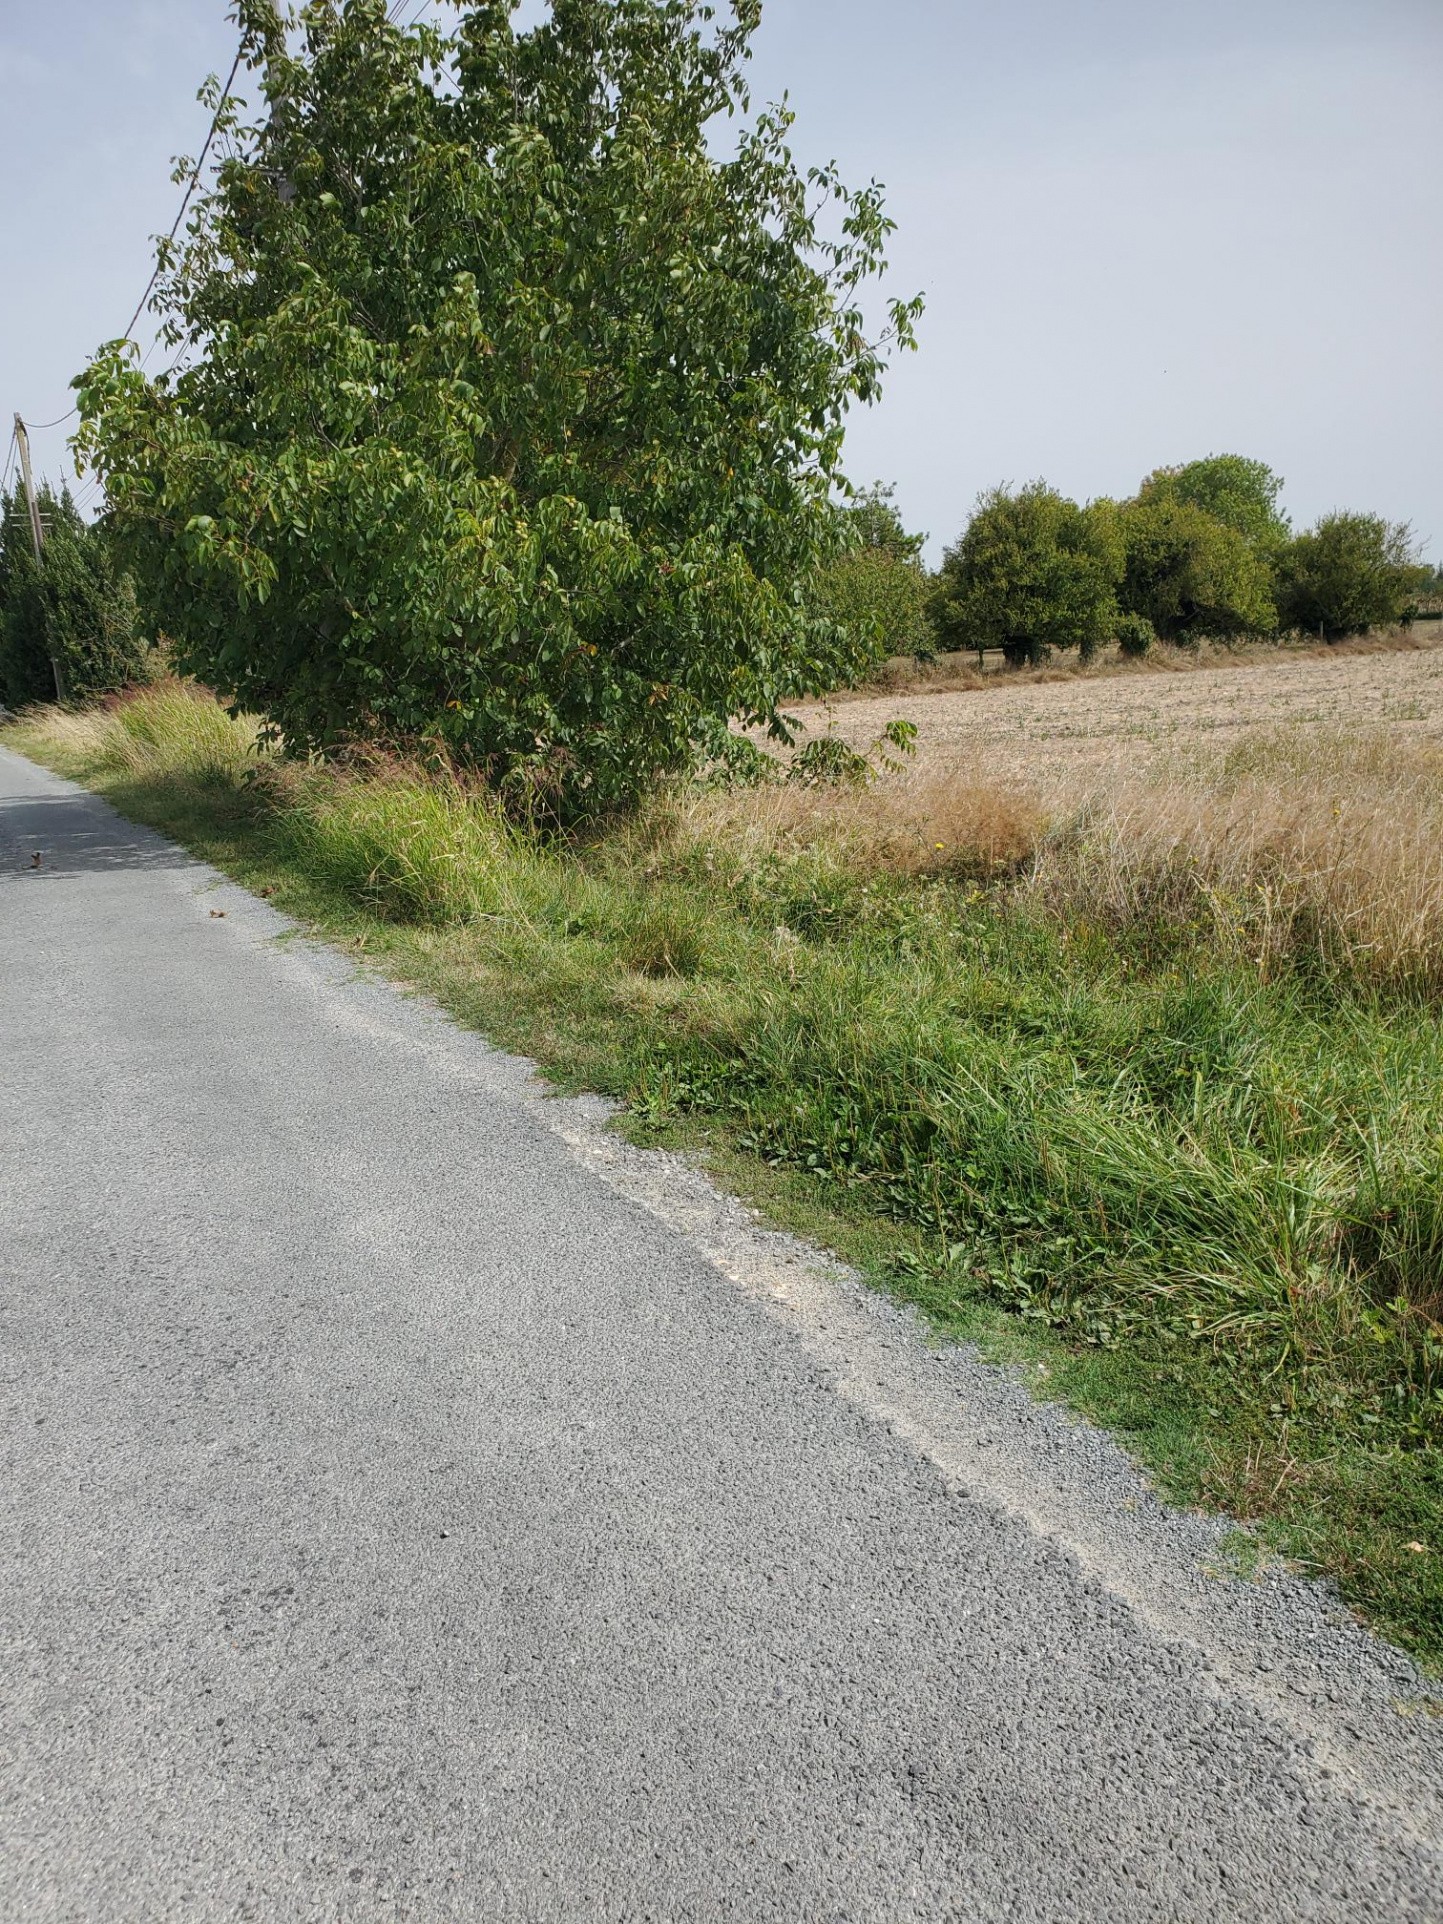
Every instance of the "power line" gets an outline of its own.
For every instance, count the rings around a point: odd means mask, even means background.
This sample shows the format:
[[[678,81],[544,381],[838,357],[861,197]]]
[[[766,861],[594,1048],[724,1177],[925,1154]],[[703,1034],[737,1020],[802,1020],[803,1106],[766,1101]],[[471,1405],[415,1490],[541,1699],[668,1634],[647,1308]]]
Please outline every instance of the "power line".
[[[230,73],[222,90],[205,140],[192,171],[180,206],[167,238],[166,247],[173,243],[189,205],[227,104],[231,88],[236,79],[244,52],[244,40],[237,50]],[[129,338],[155,287],[162,270],[162,261],[159,252],[156,265],[133,315],[125,330],[123,338]]]
[[[191,171],[180,206],[167,238],[167,247],[174,242],[189,205],[215,137],[239,69],[244,52],[244,40],[237,52],[198,157]],[[121,338],[129,339],[155,287],[161,273],[161,257],[158,253],[155,268]],[[51,422],[29,424],[37,431],[60,427],[78,415],[78,407],[73,407],[64,414]]]
[[[244,54],[244,40],[239,46],[198,157],[191,171],[179,209],[167,236],[166,247],[174,242],[199,181],[200,175],[214,141]],[[161,271],[161,259],[158,253],[156,264],[122,337],[129,339],[158,281]],[[60,427],[78,415],[78,407],[74,407],[51,422],[29,424],[37,431]],[[427,9],[431,0],[419,0],[406,24],[407,29],[416,24]],[[407,0],[393,0],[387,18],[397,25]],[[153,341],[145,359],[155,350]]]

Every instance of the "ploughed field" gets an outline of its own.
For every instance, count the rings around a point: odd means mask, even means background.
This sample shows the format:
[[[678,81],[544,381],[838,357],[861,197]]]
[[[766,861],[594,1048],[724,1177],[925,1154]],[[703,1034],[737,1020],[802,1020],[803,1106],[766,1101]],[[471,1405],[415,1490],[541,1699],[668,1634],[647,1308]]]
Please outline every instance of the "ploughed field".
[[[1136,773],[1203,746],[1219,752],[1268,731],[1380,729],[1400,745],[1443,743],[1443,625],[1419,628],[1417,646],[1256,653],[1203,666],[1143,667],[1090,674],[1064,670],[1032,676],[990,672],[974,687],[929,692],[925,683],[891,692],[849,694],[829,703],[802,704],[793,710],[805,725],[802,740],[829,730],[861,750],[899,713],[918,725],[917,769],[965,764],[1009,781],[1071,777],[1115,764]]]

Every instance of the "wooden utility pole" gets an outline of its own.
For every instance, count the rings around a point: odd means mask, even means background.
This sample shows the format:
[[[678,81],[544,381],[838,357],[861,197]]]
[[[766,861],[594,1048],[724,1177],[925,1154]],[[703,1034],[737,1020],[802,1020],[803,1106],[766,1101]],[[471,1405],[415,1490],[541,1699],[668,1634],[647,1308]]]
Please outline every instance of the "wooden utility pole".
[[[43,573],[44,532],[34,485],[27,429],[18,411],[14,417],[14,428],[27,500],[37,570]],[[65,698],[63,676],[58,658],[51,652],[50,659],[55,682],[57,700],[63,702]]]
[[[34,485],[27,429],[21,416],[17,412],[14,417],[14,431],[18,449],[31,524],[32,538],[37,566],[41,564],[44,538]]]

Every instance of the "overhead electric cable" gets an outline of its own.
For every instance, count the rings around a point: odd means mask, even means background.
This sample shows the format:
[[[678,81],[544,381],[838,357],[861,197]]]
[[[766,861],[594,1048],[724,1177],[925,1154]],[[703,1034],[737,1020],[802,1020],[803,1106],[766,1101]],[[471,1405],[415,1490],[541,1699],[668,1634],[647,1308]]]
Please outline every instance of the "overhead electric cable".
[[[201,172],[214,140],[244,53],[244,41],[237,51],[199,155],[191,171],[180,207],[167,237],[167,245],[174,241],[200,178]],[[129,338],[155,287],[161,271],[161,264],[158,260],[122,338]],[[52,421],[28,424],[36,431],[59,427],[78,415],[78,406]]]
[[[206,138],[193,168],[178,212],[167,237],[167,247],[174,241],[186,212],[212,145],[243,57],[244,47],[243,41],[236,53],[230,73],[220,95]],[[122,338],[129,338],[155,287],[161,272],[161,259],[157,258],[156,266]]]

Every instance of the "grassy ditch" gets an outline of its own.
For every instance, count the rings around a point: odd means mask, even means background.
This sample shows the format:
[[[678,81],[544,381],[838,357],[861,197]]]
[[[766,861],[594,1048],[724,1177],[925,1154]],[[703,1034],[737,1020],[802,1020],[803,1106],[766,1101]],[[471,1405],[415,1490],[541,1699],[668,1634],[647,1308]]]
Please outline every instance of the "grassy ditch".
[[[163,829],[499,1039],[536,1055],[561,1082],[625,1096],[637,1131],[705,1147],[725,1178],[789,1222],[839,1247],[957,1336],[967,1336],[1121,1433],[1170,1494],[1255,1520],[1266,1542],[1333,1576],[1356,1607],[1435,1666],[1443,1660],[1443,840],[1435,831],[1436,770],[1386,755],[1368,738],[1250,745],[1153,786],[1060,800],[958,776],[867,787],[678,793],[586,845],[548,846],[521,834],[459,784],[392,765],[328,772],[255,755],[251,731],[190,690],[167,686],[106,710],[27,717],[0,739],[97,788],[128,814]]]

